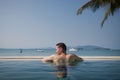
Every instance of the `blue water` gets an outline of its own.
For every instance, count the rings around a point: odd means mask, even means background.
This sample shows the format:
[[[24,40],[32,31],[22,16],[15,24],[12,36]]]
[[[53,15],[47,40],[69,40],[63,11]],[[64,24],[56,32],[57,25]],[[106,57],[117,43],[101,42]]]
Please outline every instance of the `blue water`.
[[[0,49],[0,56],[47,56],[51,55],[55,53],[55,49],[41,49],[44,51],[37,51],[37,49],[22,49],[22,53],[20,53],[20,49]],[[77,52],[72,52],[66,51],[69,53],[73,53],[80,56],[120,56],[120,50],[81,50]]]
[[[60,77],[57,76],[61,75],[56,73],[60,73],[59,69],[58,71],[55,65],[44,63],[40,61],[0,61],[0,80],[120,80],[120,61],[85,61],[81,62],[76,65],[72,66],[67,66],[66,68],[67,70],[62,73],[66,73],[66,76],[64,78]]]
[[[81,62],[76,65],[72,66],[66,66],[62,68],[61,68],[58,66],[57,66],[50,64],[41,62],[43,61],[36,60],[32,61],[34,60],[25,61],[27,60],[18,60],[14,61],[10,60],[11,61],[3,60],[5,61],[0,60],[0,80],[120,80],[120,60],[114,60],[98,61],[100,60],[94,61],[85,61]],[[55,53],[55,49],[41,49],[44,51],[37,51],[37,49],[22,49],[22,53],[21,54],[20,49],[0,49],[0,56],[48,56]],[[79,56],[120,56],[120,50],[82,50],[78,52],[72,52],[66,51],[69,53],[73,53]]]

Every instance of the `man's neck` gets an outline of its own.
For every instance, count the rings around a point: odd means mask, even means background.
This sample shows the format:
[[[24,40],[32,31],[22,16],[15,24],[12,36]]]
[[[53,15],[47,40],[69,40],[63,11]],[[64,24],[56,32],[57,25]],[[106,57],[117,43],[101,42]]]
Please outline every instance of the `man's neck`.
[[[60,55],[62,56],[66,56],[66,53],[62,52]]]

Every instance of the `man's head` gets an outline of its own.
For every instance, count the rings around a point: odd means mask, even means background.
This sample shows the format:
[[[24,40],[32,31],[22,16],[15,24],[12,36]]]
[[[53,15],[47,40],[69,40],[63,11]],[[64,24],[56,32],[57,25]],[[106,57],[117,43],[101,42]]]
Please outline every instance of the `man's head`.
[[[56,53],[58,54],[62,53],[66,53],[67,48],[65,44],[63,43],[57,43],[56,46]]]

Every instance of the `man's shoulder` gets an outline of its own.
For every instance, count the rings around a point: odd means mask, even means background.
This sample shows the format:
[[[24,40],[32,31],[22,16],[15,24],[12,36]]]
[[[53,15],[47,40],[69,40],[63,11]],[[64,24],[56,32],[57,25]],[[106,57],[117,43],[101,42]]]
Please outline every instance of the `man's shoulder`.
[[[77,55],[74,54],[67,54],[68,57],[75,56]]]
[[[68,54],[67,57],[68,59],[73,60],[82,61],[83,59],[78,56],[74,54]]]

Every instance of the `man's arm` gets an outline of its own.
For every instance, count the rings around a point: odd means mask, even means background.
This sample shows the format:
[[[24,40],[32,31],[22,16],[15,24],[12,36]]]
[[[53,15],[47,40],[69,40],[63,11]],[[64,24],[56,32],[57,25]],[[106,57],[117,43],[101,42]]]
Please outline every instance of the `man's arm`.
[[[47,57],[46,57],[41,60],[44,62],[53,62],[54,56],[56,55],[52,55]]]
[[[74,54],[69,54],[67,57],[67,62],[70,64],[76,64],[78,62],[83,61],[83,59]]]
[[[74,54],[71,55],[78,61],[83,61],[83,59],[78,56]]]

